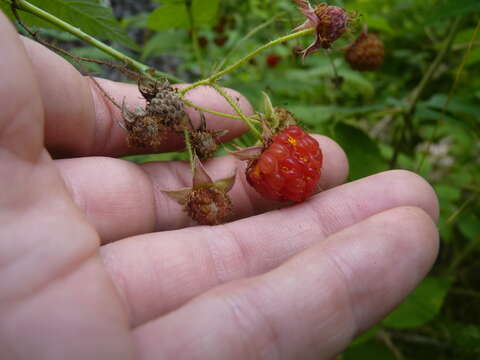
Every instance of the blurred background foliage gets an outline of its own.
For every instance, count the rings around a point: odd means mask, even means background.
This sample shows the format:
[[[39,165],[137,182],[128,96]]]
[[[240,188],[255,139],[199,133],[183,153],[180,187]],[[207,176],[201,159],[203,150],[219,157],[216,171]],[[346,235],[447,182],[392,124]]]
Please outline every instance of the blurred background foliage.
[[[441,245],[440,256],[431,273],[400,307],[377,326],[356,340],[340,358],[346,359],[480,359],[480,248],[480,36],[477,32],[480,19],[480,0],[347,0],[327,2],[359,13],[360,21],[352,33],[335,43],[330,59],[323,51],[303,60],[296,53],[311,41],[311,37],[281,44],[258,56],[224,79],[222,84],[240,90],[258,108],[261,102],[261,91],[267,91],[275,105],[289,108],[311,132],[326,134],[340,143],[347,152],[351,166],[350,181],[384,170],[400,168],[418,172],[434,186],[440,199],[441,213],[440,221]],[[104,1],[90,0],[32,0],[31,2],[157,69],[170,73],[190,82],[209,74],[263,44],[289,32],[303,20],[291,0],[173,0],[151,1],[117,0]],[[352,42],[364,23],[385,42],[386,57],[384,66],[378,72],[362,73],[351,70],[343,57],[343,49]],[[27,23],[38,28],[43,36],[78,55],[98,59],[113,60],[100,51],[29,15],[21,15]],[[184,154],[161,154],[132,157],[133,161],[184,159]],[[121,81],[122,75],[94,64],[88,64],[89,72]],[[343,82],[339,88],[335,84],[331,61],[333,61]],[[253,141],[247,134],[236,142],[245,145]],[[0,0],[0,8],[9,13],[7,0]]]

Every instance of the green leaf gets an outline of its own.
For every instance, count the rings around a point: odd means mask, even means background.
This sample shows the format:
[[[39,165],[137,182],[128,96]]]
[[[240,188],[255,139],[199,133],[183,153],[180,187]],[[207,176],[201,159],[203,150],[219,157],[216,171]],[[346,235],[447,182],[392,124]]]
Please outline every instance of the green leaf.
[[[407,298],[400,306],[383,321],[383,325],[394,328],[414,328],[425,324],[434,319],[439,312],[443,304],[445,298],[451,285],[451,281],[445,278],[427,277]]]
[[[182,28],[187,29],[191,26],[186,2],[183,0],[169,0],[167,1],[162,1],[163,5],[153,11],[149,16],[147,22],[148,27],[155,30],[164,30],[174,28]],[[191,10],[195,25],[207,24],[213,21],[218,11],[219,5],[219,0],[192,0],[191,5]]]
[[[456,202],[456,201],[460,199],[461,193],[460,189],[458,187],[454,187],[446,185],[435,185],[435,190],[441,202],[450,203]]]
[[[467,102],[457,97],[453,97],[448,105],[448,111],[455,113],[469,115],[476,117],[480,114],[480,106],[476,104]],[[427,106],[437,109],[442,110],[447,102],[448,96],[445,94],[435,94],[426,103]]]
[[[347,154],[350,165],[350,179],[353,180],[368,176],[387,169],[386,163],[382,157],[378,145],[362,130],[356,127],[340,122],[334,128],[334,139],[340,144]]]
[[[470,359],[478,359],[480,355],[480,327],[473,325],[456,323],[448,326],[449,334],[451,338],[451,344],[456,348],[455,355],[455,359],[459,358]]]
[[[468,211],[461,216],[458,222],[459,228],[462,234],[466,237],[473,240],[480,235],[480,219],[475,213]]]
[[[138,47],[116,20],[113,15],[111,8],[103,6],[94,0],[51,0],[47,1],[41,0],[30,0],[32,4],[46,11],[92,36],[116,42],[133,49]],[[54,26],[31,15],[20,11],[20,16],[25,23],[30,26],[36,26],[52,28]]]
[[[391,26],[388,21],[385,17],[377,16],[370,16],[366,14],[364,17],[364,23],[367,24],[369,29],[379,30],[380,31],[385,32],[391,35],[396,33],[395,32],[395,31]]]
[[[172,30],[167,30],[163,31],[160,31],[150,38],[143,48],[141,56],[141,60],[143,61],[147,59],[167,53],[174,54],[178,57],[185,49],[186,33]]]
[[[148,16],[147,25],[150,28],[156,30],[163,30],[175,28],[183,28],[188,29],[190,25],[189,22],[189,18],[186,5],[183,0],[173,2],[171,1],[165,3],[156,9]]]
[[[204,24],[208,24],[213,21],[216,17],[219,8],[220,0],[192,0],[192,12],[194,19],[195,25]]]
[[[378,326],[375,326],[356,338],[354,340],[351,344],[350,346],[357,346],[365,343],[368,341],[372,340],[375,335],[377,334],[380,329]]]
[[[374,341],[370,341],[356,346],[350,347],[342,354],[342,360],[371,360],[373,359],[378,360],[396,360],[395,356],[383,345]]]
[[[432,13],[428,18],[430,22],[434,22],[455,16],[461,16],[480,11],[480,2],[477,0],[451,0],[445,2],[434,11]]]

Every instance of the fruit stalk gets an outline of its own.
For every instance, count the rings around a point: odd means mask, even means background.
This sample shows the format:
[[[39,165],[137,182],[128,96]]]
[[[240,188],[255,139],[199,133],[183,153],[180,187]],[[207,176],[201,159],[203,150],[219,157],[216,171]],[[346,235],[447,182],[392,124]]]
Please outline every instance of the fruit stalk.
[[[185,144],[189,158],[189,161],[191,169],[192,174],[193,174],[195,170],[194,166],[194,159],[190,133],[188,129],[184,129],[183,131]]]
[[[210,86],[216,90],[232,107],[249,128],[252,132],[258,139],[262,140],[262,137],[260,133],[249,118],[243,112],[236,102],[224,91],[221,87],[214,83],[211,83]]]
[[[183,88],[179,93],[182,95],[186,94],[189,91],[199,86],[206,85],[210,85],[223,76],[232,71],[236,69],[244,63],[248,61],[255,56],[263,51],[268,49],[273,46],[289,40],[313,33],[316,29],[308,29],[299,31],[292,34],[286,35],[271,41],[268,43],[261,46],[250,53],[246,55],[233,64],[218,72],[205,79],[196,82],[187,87]]]

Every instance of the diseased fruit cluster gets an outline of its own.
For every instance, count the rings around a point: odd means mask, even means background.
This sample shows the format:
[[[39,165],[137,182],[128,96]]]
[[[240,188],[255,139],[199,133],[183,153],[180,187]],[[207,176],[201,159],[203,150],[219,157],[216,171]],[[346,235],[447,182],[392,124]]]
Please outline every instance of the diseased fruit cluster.
[[[182,100],[178,97],[175,89],[166,84],[159,84],[155,82],[150,83],[139,85],[139,89],[147,103],[145,109],[138,108],[133,111],[128,110],[124,103],[122,107],[122,113],[124,120],[123,127],[128,131],[128,142],[130,146],[141,148],[149,148],[157,151],[169,132],[174,131],[181,131],[186,125],[187,119]]]

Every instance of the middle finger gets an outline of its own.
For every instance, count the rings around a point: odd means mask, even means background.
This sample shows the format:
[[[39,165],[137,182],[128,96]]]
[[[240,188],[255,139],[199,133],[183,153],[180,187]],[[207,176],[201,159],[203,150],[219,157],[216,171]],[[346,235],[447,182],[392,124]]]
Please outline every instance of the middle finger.
[[[242,278],[258,275],[276,267],[295,254],[330,235],[355,224],[371,216],[392,208],[410,206],[421,208],[435,220],[438,215],[438,207],[435,193],[428,183],[415,174],[404,171],[389,171],[328,190],[301,204],[220,226],[210,227],[200,227],[140,236],[119,241],[103,247],[103,255],[106,266],[130,311],[131,322],[135,326],[174,310],[196,296],[219,284]]]

